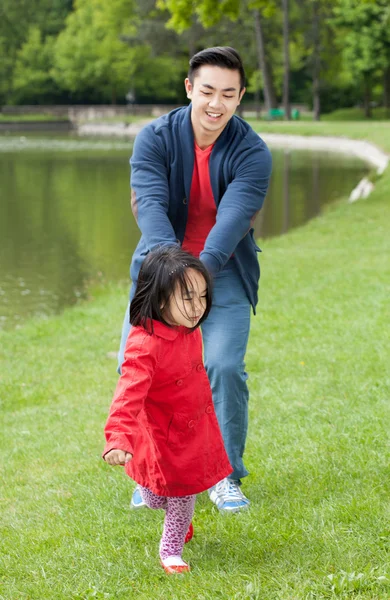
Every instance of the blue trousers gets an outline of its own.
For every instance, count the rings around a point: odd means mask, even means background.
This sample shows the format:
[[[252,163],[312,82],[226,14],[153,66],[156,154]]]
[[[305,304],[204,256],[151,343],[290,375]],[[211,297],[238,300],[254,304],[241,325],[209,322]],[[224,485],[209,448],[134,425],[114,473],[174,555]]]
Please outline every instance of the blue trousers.
[[[202,326],[205,365],[211,385],[215,409],[228,457],[233,468],[232,479],[239,480],[248,474],[243,462],[243,458],[248,426],[248,399],[247,376],[244,360],[248,341],[250,325],[250,304],[235,266],[234,259],[230,259],[222,272],[215,276],[213,284],[213,305],[208,317]],[[129,330],[129,313],[127,309],[122,332],[121,346],[118,356],[120,366],[123,361],[124,350]]]

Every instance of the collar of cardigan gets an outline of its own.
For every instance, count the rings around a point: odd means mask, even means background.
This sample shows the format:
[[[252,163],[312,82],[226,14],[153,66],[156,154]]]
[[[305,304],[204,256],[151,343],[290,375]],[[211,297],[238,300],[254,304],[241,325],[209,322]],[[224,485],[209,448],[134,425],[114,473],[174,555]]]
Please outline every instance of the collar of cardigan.
[[[171,341],[175,340],[181,332],[181,334],[189,331],[185,326],[172,327],[168,326],[161,322],[156,320],[149,320],[144,328],[148,333],[152,333],[151,323],[153,327],[153,333],[159,337]]]

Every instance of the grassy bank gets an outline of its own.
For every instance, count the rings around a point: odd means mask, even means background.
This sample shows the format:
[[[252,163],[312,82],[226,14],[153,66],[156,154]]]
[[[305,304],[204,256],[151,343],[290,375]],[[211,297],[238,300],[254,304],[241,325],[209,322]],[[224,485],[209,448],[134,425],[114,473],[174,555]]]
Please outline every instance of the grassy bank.
[[[149,122],[147,121],[152,120],[152,117],[145,115],[118,115],[118,116],[99,118],[84,120],[80,120],[80,124],[123,124],[128,125],[136,123]]]
[[[8,114],[0,114],[0,123],[5,122],[12,122],[10,123],[19,122],[23,123],[36,122],[49,122],[56,121],[54,122],[62,121],[66,121],[70,120],[67,117],[61,116],[41,114],[35,114],[16,115]]]
[[[20,330],[0,333],[2,434],[0,438],[1,466],[0,600],[160,599],[165,600],[294,600],[331,598],[380,599],[390,598],[390,543],[389,414],[388,295],[389,268],[390,171],[385,172],[369,199],[350,205],[343,199],[320,217],[282,237],[262,242],[262,277],[258,315],[253,320],[247,362],[251,389],[250,422],[246,459],[250,473],[244,487],[253,504],[245,515],[220,516],[204,494],[199,497],[194,521],[195,536],[184,554],[194,567],[190,577],[167,578],[159,567],[157,556],[162,514],[152,511],[131,512],[128,507],[132,485],[119,469],[111,469],[100,458],[103,442],[102,430],[116,380],[115,362],[107,355],[117,347],[127,290],[126,284],[96,289],[90,299],[54,318],[31,321]],[[376,133],[378,145],[390,145],[383,123]],[[338,135],[358,135],[361,130],[340,123]],[[320,124],[323,133],[335,135],[332,124]],[[272,124],[273,132],[291,124]],[[305,133],[294,123],[295,133]]]
[[[254,129],[261,134],[262,132],[279,133],[295,135],[348,137],[352,139],[356,139],[369,141],[375,144],[386,152],[390,154],[390,120],[370,122],[365,121],[353,122],[326,121],[314,122],[306,121],[302,122],[296,121],[283,121],[269,122],[259,121],[255,119],[248,119]]]

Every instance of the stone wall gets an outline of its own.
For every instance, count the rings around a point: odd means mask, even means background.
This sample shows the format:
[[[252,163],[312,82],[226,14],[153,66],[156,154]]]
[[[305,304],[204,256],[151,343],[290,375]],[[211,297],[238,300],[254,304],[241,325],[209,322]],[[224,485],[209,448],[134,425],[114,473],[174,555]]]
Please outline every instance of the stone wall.
[[[41,121],[10,121],[6,122],[0,121],[0,132],[16,132],[39,131],[52,131],[54,132],[69,131],[73,129],[73,124],[69,121],[54,121],[56,120],[48,121]]]
[[[1,107],[1,114],[6,115],[12,115],[41,114],[53,116],[60,118],[68,118],[72,123],[87,122],[108,119],[115,117],[138,116],[142,116],[155,118],[168,112],[179,106],[179,105],[135,104],[133,105],[56,105],[48,106],[29,105],[21,106],[5,106]],[[247,102],[239,106],[237,112],[241,116],[255,117],[257,112],[255,103],[251,102]],[[302,112],[307,112],[307,107],[303,105],[292,105],[291,109],[296,109]],[[261,106],[261,112],[264,116],[265,108]]]
[[[157,117],[170,111],[179,105],[96,105],[92,106],[76,105],[65,105],[41,106],[33,105],[29,106],[25,105],[23,106],[3,106],[0,112],[4,115],[14,115],[12,116],[31,114],[41,114],[59,117],[67,117],[71,122],[87,121],[91,121],[120,116],[129,116],[133,115]]]

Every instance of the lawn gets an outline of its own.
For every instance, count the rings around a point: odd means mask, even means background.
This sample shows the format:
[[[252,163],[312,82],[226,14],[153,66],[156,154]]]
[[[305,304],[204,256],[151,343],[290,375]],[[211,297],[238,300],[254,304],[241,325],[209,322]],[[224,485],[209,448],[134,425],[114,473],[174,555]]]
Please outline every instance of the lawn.
[[[211,505],[205,493],[199,497],[194,522],[195,536],[184,552],[193,568],[189,576],[167,578],[158,564],[158,545],[163,515],[158,511],[129,511],[132,485],[120,468],[112,469],[101,460],[104,423],[116,381],[115,364],[109,354],[117,348],[128,283],[94,288],[88,301],[46,320],[32,320],[19,330],[0,333],[1,386],[0,395],[2,418],[0,488],[1,520],[0,545],[0,600],[131,600],[296,600],[337,598],[378,600],[390,598],[389,306],[390,172],[388,168],[369,198],[349,205],[344,197],[319,217],[284,236],[262,241],[262,276],[258,314],[253,320],[246,366],[250,375],[250,426],[246,454],[250,474],[244,488],[253,505],[245,514],[223,516]],[[389,122],[374,124],[338,123],[339,135],[368,138],[390,151]],[[308,123],[274,123],[268,129],[308,133]],[[316,133],[335,135],[334,123],[311,124]]]
[[[254,129],[260,133],[276,133],[296,135],[344,137],[355,139],[370,141],[390,154],[390,120],[386,121],[372,121],[374,122],[360,121],[355,122],[325,121],[316,122],[310,121],[276,121],[272,122],[260,121],[253,119],[248,119]]]
[[[67,117],[37,113],[38,114],[0,114],[0,124],[4,122],[31,122],[61,121],[66,121],[70,120]]]

